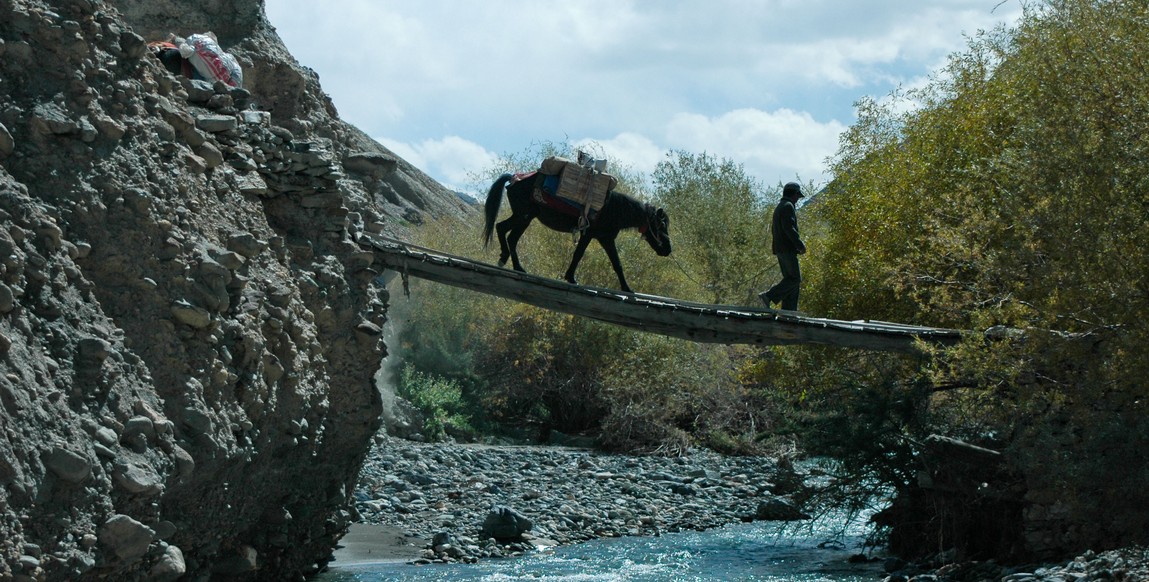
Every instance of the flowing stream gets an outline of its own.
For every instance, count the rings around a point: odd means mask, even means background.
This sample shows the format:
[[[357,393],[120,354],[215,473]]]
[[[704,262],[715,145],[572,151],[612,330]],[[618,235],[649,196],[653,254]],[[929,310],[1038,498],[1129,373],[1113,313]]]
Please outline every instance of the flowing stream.
[[[702,532],[682,532],[653,537],[630,537],[601,539],[581,544],[539,550],[517,558],[483,560],[476,564],[438,564],[419,566],[403,563],[374,563],[342,567],[320,575],[317,580],[323,582],[410,581],[434,580],[467,581],[686,581],[737,580],[741,581],[870,582],[883,578],[881,561],[853,564],[847,558],[862,552],[864,539],[861,526],[854,522],[841,533],[841,523],[823,520],[812,528],[769,522],[738,524]]]

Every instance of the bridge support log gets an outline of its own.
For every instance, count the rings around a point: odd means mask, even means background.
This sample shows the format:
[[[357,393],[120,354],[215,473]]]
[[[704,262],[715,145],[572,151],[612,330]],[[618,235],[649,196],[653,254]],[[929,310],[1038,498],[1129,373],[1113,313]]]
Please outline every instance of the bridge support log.
[[[773,345],[818,344],[870,350],[920,353],[922,342],[950,345],[960,340],[962,331],[871,321],[845,321],[811,317],[799,313],[738,306],[703,304],[662,297],[571,284],[446,254],[375,235],[362,235],[358,243],[374,252],[377,263],[402,274],[505,298],[560,312],[594,319],[642,331],[704,343]]]

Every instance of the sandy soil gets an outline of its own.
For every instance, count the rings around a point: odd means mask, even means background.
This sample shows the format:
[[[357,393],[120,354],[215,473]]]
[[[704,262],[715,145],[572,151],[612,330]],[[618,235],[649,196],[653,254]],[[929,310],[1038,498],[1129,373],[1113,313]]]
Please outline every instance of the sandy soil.
[[[333,568],[376,562],[407,562],[421,557],[423,548],[428,540],[405,536],[402,530],[394,527],[356,523],[351,525],[348,534],[341,539],[334,553],[334,560],[327,565]]]

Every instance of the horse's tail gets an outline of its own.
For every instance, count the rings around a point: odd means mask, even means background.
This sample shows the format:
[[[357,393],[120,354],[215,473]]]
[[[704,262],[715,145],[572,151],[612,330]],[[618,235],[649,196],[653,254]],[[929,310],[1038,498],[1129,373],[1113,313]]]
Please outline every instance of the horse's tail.
[[[508,182],[514,177],[509,173],[505,173],[498,178],[492,185],[489,191],[486,199],[484,208],[485,218],[485,224],[483,236],[484,247],[490,243],[495,221],[499,212],[502,200],[503,191],[507,182]]]

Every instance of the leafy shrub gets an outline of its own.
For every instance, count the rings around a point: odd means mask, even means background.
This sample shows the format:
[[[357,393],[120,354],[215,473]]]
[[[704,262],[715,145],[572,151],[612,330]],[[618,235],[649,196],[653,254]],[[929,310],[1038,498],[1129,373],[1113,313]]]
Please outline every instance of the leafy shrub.
[[[424,416],[424,436],[432,440],[442,440],[449,435],[454,436],[466,436],[475,434],[460,387],[453,381],[418,371],[412,366],[405,366],[402,370],[397,392],[402,397],[412,403]]]

